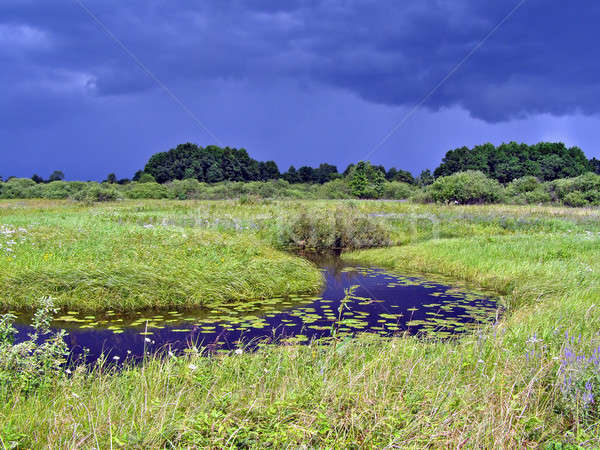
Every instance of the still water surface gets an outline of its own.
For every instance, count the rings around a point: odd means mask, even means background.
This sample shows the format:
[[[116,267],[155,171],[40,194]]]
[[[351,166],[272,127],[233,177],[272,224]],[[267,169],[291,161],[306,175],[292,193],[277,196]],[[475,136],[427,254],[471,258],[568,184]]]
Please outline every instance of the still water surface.
[[[318,296],[298,296],[246,301],[222,306],[215,309],[201,309],[181,311],[146,311],[125,315],[110,311],[99,315],[74,312],[68,312],[56,318],[52,327],[68,331],[67,340],[74,359],[80,358],[85,349],[87,362],[94,362],[103,354],[109,359],[120,360],[139,358],[146,353],[168,348],[175,353],[181,353],[192,344],[214,350],[229,350],[240,347],[251,348],[266,342],[301,343],[331,335],[333,329],[338,335],[369,332],[387,336],[405,332],[446,337],[463,332],[483,322],[495,320],[497,307],[495,301],[485,296],[415,277],[400,276],[378,268],[348,265],[333,255],[314,260],[322,269],[325,280],[323,291]],[[19,331],[18,340],[24,339],[29,331],[30,317],[20,316],[16,324]],[[352,297],[340,308],[347,290],[355,285]]]

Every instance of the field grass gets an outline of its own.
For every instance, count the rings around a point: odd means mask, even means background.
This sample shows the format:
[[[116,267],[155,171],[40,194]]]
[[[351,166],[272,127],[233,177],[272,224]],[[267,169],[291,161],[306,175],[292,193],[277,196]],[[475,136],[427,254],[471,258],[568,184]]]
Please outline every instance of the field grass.
[[[144,217],[141,223],[129,223],[118,216],[120,208],[88,208],[70,204],[28,204],[22,207],[0,209],[0,220],[4,227],[0,232],[0,305],[7,309],[29,309],[35,307],[35,300],[45,295],[53,295],[59,307],[80,310],[130,310],[147,308],[188,307],[254,298],[266,298],[287,294],[310,293],[317,291],[323,281],[318,269],[301,259],[274,249],[253,233],[222,229],[154,225]]]
[[[598,210],[515,206],[425,207],[393,202],[353,202],[353,208],[382,216],[399,246],[344,254],[345,259],[387,267],[399,272],[417,272],[456,280],[497,292],[506,308],[499,322],[453,341],[424,341],[411,336],[388,339],[366,336],[329,345],[317,342],[307,346],[268,346],[255,353],[230,354],[205,357],[192,353],[183,357],[152,357],[140,368],[131,367],[118,374],[106,368],[57,378],[51,390],[45,388],[27,396],[15,391],[0,408],[0,434],[5,445],[17,441],[21,446],[146,448],[153,447],[324,447],[339,448],[402,447],[567,448],[600,446],[600,373],[597,362],[600,324],[600,242]],[[151,215],[175,221],[189,214],[189,208],[212,208],[213,219],[228,214],[240,221],[262,221],[260,228],[227,235],[229,239],[244,239],[246,235],[267,245],[280,218],[300,209],[331,207],[335,202],[279,202],[258,205],[253,209],[230,203],[120,205],[102,208],[107,217]],[[16,225],[21,214],[1,215],[1,223]],[[136,220],[121,220],[128,227]]]

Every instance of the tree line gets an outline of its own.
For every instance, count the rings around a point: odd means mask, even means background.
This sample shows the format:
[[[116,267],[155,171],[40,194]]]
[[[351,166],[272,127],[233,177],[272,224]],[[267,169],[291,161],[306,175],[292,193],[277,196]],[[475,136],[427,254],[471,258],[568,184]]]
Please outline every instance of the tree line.
[[[469,170],[475,170],[483,172],[488,177],[504,183],[526,176],[533,176],[544,181],[550,181],[562,178],[576,177],[590,171],[600,172],[600,162],[594,158],[589,161],[581,149],[577,147],[568,148],[562,143],[556,143],[542,142],[534,145],[520,144],[513,142],[501,144],[497,147],[490,143],[469,148],[463,147],[448,151],[443,159],[441,165],[433,171],[435,178]]]
[[[392,167],[388,169],[381,165],[370,165],[366,171],[371,179],[403,182],[412,185],[427,186],[437,178],[469,170],[482,171],[486,176],[505,184],[525,176],[533,176],[543,181],[550,181],[562,178],[575,177],[590,171],[600,175],[600,160],[593,158],[589,160],[579,147],[567,147],[562,143],[543,142],[533,145],[511,142],[495,146],[489,143],[471,148],[462,147],[448,151],[439,166],[433,172],[425,170],[416,178],[408,171]],[[126,178],[118,179],[113,172],[103,181],[112,184],[126,184],[132,181],[165,183],[177,180],[194,179],[200,182],[213,183],[224,181],[264,181],[282,179],[291,184],[303,183],[322,184],[338,179],[348,179],[358,165],[350,163],[341,174],[335,165],[323,163],[316,167],[302,166],[297,169],[292,165],[283,174],[274,161],[259,161],[251,158],[246,150],[211,145],[204,148],[192,143],[185,143],[169,150],[152,155],[143,169],[136,172],[131,180]],[[31,179],[37,183],[46,183],[65,179],[62,171],[54,171],[47,180],[36,174]],[[365,172],[364,166],[360,172]]]

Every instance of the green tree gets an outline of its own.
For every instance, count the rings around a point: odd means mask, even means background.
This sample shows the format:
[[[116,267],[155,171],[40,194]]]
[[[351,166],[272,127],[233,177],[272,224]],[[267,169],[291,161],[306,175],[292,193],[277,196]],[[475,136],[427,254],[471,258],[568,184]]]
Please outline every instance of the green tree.
[[[298,175],[301,183],[311,183],[315,181],[314,178],[314,169],[311,167],[307,166],[303,166],[298,169]]]
[[[371,165],[369,161],[359,161],[351,170],[348,176],[348,181],[353,195],[359,198],[380,198],[382,194],[385,181],[384,175],[380,169]]]
[[[301,181],[296,169],[292,164],[287,171],[282,176],[282,178],[291,184],[295,183],[299,183]]]
[[[115,174],[114,173],[110,173],[109,175],[108,173],[107,179],[104,181],[110,184],[116,184],[117,182],[117,178]]]
[[[40,176],[38,174],[34,174],[31,178],[35,183],[39,184],[44,182],[44,179]],[[1,182],[1,178],[0,180]]]
[[[136,182],[139,181],[139,180],[141,176],[144,172],[143,170],[137,170],[132,178],[132,181]]]
[[[426,169],[421,171],[420,175],[417,177],[416,182],[417,185],[423,187],[427,186],[433,183],[435,180],[429,169]]]
[[[272,161],[261,162],[259,163],[260,179],[264,181],[278,179],[281,175],[278,168],[277,164],[271,160]]]
[[[210,183],[213,183],[223,181],[223,173],[218,163],[214,162],[208,169],[206,173],[206,181]]]
[[[590,163],[580,148],[576,147],[567,148],[563,143],[557,143],[541,142],[535,145],[519,144],[512,142],[495,147],[489,143],[471,148],[463,147],[448,151],[444,157],[441,164],[434,172],[435,177],[447,176],[461,171],[474,170],[480,171],[486,175],[504,183],[526,176],[535,176],[547,181],[559,178],[579,176],[590,169]]]
[[[49,176],[48,181],[48,182],[59,181],[63,180],[64,178],[65,177],[63,172],[58,170],[56,170]]]

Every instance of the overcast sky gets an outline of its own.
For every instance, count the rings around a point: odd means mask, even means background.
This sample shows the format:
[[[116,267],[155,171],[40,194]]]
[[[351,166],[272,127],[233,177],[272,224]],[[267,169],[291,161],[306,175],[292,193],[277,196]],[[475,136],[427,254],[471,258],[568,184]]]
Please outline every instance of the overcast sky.
[[[342,169],[349,163],[368,157],[374,163],[406,169],[416,174],[422,169],[436,167],[447,149],[484,143],[558,141],[580,146],[589,157],[600,156],[600,26],[600,1],[526,0],[468,60],[382,145],[377,144],[434,87],[517,5],[517,0],[184,0],[81,0],[102,25],[88,15],[78,0],[0,0],[0,176],[46,176],[54,169],[64,170],[67,179],[100,179],[115,171],[118,177],[130,177],[152,154],[189,141],[203,146],[216,143],[246,149],[255,159],[276,161],[283,172],[291,164],[297,166],[330,162]],[[129,54],[107,34],[106,29],[123,44]],[[136,65],[135,58],[148,68],[149,74]],[[181,105],[157,83],[159,79]]]

